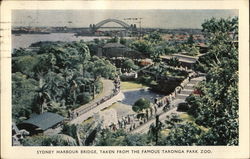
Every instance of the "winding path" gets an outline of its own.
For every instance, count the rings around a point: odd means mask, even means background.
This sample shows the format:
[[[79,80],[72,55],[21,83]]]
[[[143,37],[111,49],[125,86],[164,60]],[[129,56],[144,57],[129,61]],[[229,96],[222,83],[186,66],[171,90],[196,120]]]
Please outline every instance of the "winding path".
[[[122,93],[120,91],[118,94],[104,102],[100,102],[101,101],[102,101],[104,97],[112,95],[115,87],[113,82],[112,80],[102,79],[101,78],[103,85],[103,90],[101,94],[100,94],[93,100],[87,104],[84,105],[74,110],[76,112],[82,112],[80,111],[84,112],[82,113],[78,116],[69,122],[71,124],[79,124],[83,122],[85,120],[97,113],[104,108],[109,106],[115,102],[122,99],[124,97]],[[99,102],[101,103],[96,105],[98,106],[93,106],[98,102]]]
[[[104,79],[102,77],[101,81],[103,85],[103,89],[101,93],[96,96],[93,100],[86,104],[81,106],[73,111],[82,111],[80,110],[88,108],[90,107],[95,103],[99,101],[104,97],[108,95],[111,95],[113,93],[113,89],[115,88],[112,80]]]

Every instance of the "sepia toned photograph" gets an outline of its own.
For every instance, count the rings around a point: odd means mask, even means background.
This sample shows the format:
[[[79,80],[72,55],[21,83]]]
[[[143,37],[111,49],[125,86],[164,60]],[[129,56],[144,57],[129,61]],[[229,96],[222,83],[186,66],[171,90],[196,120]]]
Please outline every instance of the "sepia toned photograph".
[[[11,44],[12,54],[12,146],[183,146],[206,145],[220,145],[237,146],[239,142],[238,61],[238,10],[76,10],[12,10]]]

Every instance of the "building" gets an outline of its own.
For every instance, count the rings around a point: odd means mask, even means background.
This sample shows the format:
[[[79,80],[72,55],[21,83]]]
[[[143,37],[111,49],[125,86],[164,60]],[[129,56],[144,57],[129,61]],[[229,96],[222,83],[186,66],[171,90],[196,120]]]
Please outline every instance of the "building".
[[[199,45],[195,46],[199,48],[199,52],[202,54],[204,54],[208,52],[209,47],[204,43],[199,43],[197,44]]]
[[[51,128],[53,128],[59,124],[64,121],[64,117],[61,116],[57,114],[49,112],[45,112],[45,113],[37,115],[37,114],[32,116],[32,117],[27,120],[24,121],[18,125],[19,130],[20,129],[24,129],[26,130],[31,134],[29,135],[39,134],[37,133],[42,133]]]
[[[126,57],[136,59],[141,58],[143,57],[142,53],[139,52],[119,43],[108,43],[103,46],[98,48],[98,52],[97,55],[100,56],[104,56],[109,58],[118,57]]]
[[[182,67],[192,68],[194,64],[195,64],[199,57],[200,56],[194,56],[196,57],[190,56],[179,54],[174,54],[172,55],[161,56],[161,59],[166,62],[167,62],[171,59],[173,58],[177,58],[181,64]]]

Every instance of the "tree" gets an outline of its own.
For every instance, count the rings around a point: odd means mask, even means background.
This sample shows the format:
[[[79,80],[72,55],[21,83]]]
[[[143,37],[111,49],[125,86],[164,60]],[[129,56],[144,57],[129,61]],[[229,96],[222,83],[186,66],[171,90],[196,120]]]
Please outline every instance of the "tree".
[[[138,69],[138,66],[134,64],[134,61],[130,59],[126,59],[123,64],[124,69],[125,67],[126,72],[131,72],[129,71],[133,69],[134,70]]]
[[[237,35],[237,18],[229,19],[223,19],[217,20],[213,18],[204,23],[203,28],[207,38],[209,38],[209,50],[208,54],[202,57],[200,63],[200,67],[207,73],[206,77],[206,81],[200,83],[196,88],[202,93],[198,96],[193,95],[187,98],[187,102],[190,107],[188,113],[194,116],[195,123],[171,124],[174,122],[169,122],[171,130],[165,139],[161,140],[160,145],[177,145],[181,146],[186,145],[238,145],[239,134],[238,93],[238,49],[234,44],[235,36],[231,36],[231,33]]]
[[[46,83],[48,87],[48,93],[50,94],[51,100],[55,101],[56,102],[60,102],[61,99],[63,94],[63,90],[67,87],[67,84],[68,80],[65,80],[65,77],[63,77],[64,75],[60,73],[56,73],[52,71],[50,71],[43,77],[44,83]],[[68,74],[68,77],[70,77],[70,74]]]
[[[161,60],[160,56],[164,54],[165,52],[164,48],[161,46],[153,46],[150,54],[150,58],[154,59],[153,60],[153,61],[158,62],[162,61]]]
[[[215,67],[209,72],[207,76],[207,80],[204,84],[199,87],[203,95],[197,99],[199,99],[198,105],[196,110],[198,115],[196,119],[197,123],[206,127],[211,127],[210,133],[214,133],[214,136],[216,136],[217,141],[212,143],[220,145],[225,145],[230,144],[237,145],[238,143],[238,109],[238,74],[236,68],[237,63],[232,63],[233,59],[229,61],[222,61],[222,67]]]
[[[123,146],[145,146],[149,144],[149,142],[146,134],[127,134],[125,137],[124,141],[125,145]]]
[[[137,41],[133,41],[130,45],[131,48],[140,52],[147,57],[150,57],[150,53],[151,53],[153,46],[152,48],[152,43],[150,41],[142,40],[135,40]]]
[[[161,41],[162,39],[162,38],[159,32],[154,31],[154,32],[149,33],[148,35],[144,36],[144,39],[149,41],[152,42],[157,43]]]
[[[205,21],[202,25],[202,30],[208,38],[210,38],[215,34],[219,33],[220,34],[226,33],[233,34],[232,39],[235,40],[238,38],[238,17],[235,17],[231,18],[219,18],[221,19],[212,18]]]
[[[191,34],[187,40],[187,44],[192,45],[195,43],[193,35]]]
[[[188,114],[191,115],[196,118],[197,117],[198,117],[199,106],[201,103],[200,99],[199,97],[194,95],[190,95],[190,96],[186,98],[186,101],[189,106]]]
[[[187,55],[192,56],[196,56],[200,54],[199,49],[193,45],[192,45],[188,51]]]
[[[157,32],[152,32],[147,35],[144,36],[143,40],[139,40],[133,41],[130,45],[131,48],[136,50],[140,52],[146,56],[151,58],[155,61],[158,61],[160,55],[164,54],[165,51],[163,46],[161,46],[162,39],[160,34]]]
[[[100,74],[108,78],[114,77],[116,73],[116,68],[107,61],[100,59],[93,62],[98,70],[91,69],[86,71],[87,66],[90,61],[90,54],[87,45],[82,41],[78,42],[42,42],[33,45],[40,47],[38,51],[31,51],[32,55],[23,52],[28,51],[24,49],[19,50],[19,53],[16,53],[12,60],[13,83],[13,119],[16,123],[29,118],[31,113],[41,113],[45,111],[54,112],[66,116],[66,109],[75,108],[90,101],[94,91],[98,93],[101,89],[100,82],[97,78]],[[94,89],[85,92],[85,86],[90,86]],[[93,83],[92,83],[94,76],[97,80]]]
[[[32,113],[32,109],[34,109],[33,100],[34,102],[35,92],[38,87],[38,82],[35,80],[31,78],[29,78],[25,75],[19,72],[15,72],[17,73],[12,73],[12,116],[13,122],[19,123],[20,122],[23,120],[28,119],[31,113]]]
[[[166,116],[165,125],[166,123],[165,127],[169,129],[175,128],[177,124],[181,122],[183,120],[175,113],[171,113],[171,114]]]
[[[149,130],[148,135],[152,137],[152,139],[155,143],[155,145],[156,145],[160,144],[158,143],[161,129],[162,129],[163,125],[159,120],[159,115],[156,115],[156,118],[155,125],[153,124],[151,124]]]
[[[180,60],[179,62],[178,58],[174,57],[170,59],[169,59],[167,63],[167,64],[171,66],[178,67],[181,65]]]
[[[120,44],[125,45],[127,44],[127,40],[124,38],[120,38]]]
[[[12,57],[16,57],[21,56],[31,55],[35,53],[30,51],[29,51],[23,48],[18,48],[20,49],[14,49],[13,54],[12,52]]]
[[[132,111],[138,112],[143,111],[141,110],[148,109],[150,106],[150,101],[148,99],[144,98],[141,98],[135,102],[132,108],[134,110]]]
[[[110,63],[110,61],[103,59],[100,58],[96,56],[93,56],[90,62],[86,63],[85,67],[85,71],[91,73],[92,77],[95,79],[97,79],[97,77],[101,77],[113,79],[115,77],[116,77],[117,72],[116,71],[116,67]]]
[[[64,124],[62,128],[62,133],[70,136],[75,139],[77,139],[77,129],[78,129],[77,125],[73,124],[72,125],[66,124]],[[78,144],[79,146],[79,143]]]
[[[235,41],[237,41],[238,37],[238,17],[234,17],[232,18],[222,19],[217,19],[213,18],[205,21],[202,25],[204,34],[208,40],[209,50],[207,54],[199,58],[199,60],[197,64],[196,65],[196,69],[200,71],[206,72],[215,65],[219,64],[223,60],[238,59],[237,50],[238,52],[237,47]]]
[[[48,104],[47,106],[48,102],[52,99],[51,98],[48,92],[48,85],[46,84],[44,84],[40,86],[39,89],[36,90],[37,94],[34,101],[34,105],[33,112],[40,114],[44,113],[47,108]]]
[[[112,37],[111,39],[107,40],[107,43],[118,43],[119,42],[119,38],[116,36]]]
[[[64,124],[63,126],[62,133],[63,133],[70,136],[75,139],[78,146],[87,146],[91,145],[96,141],[96,137],[99,133],[101,128],[101,124],[98,122],[93,122],[95,121],[88,123],[76,124],[78,125],[72,124]]]
[[[232,33],[237,35],[237,18],[227,19],[221,19],[217,20],[213,18],[207,21],[203,25],[203,31],[209,39],[210,49],[207,55],[202,58],[199,65],[203,70],[207,72],[206,81],[200,84],[197,88],[202,92],[201,96],[193,97],[187,101],[191,106],[192,112],[188,112],[194,114],[196,123],[210,129],[206,134],[202,135],[201,143],[207,145],[238,145],[239,130],[238,99],[238,51],[233,42],[235,36],[229,35]]]
[[[12,71],[13,73],[17,72],[21,72],[21,73],[26,75],[30,77],[34,77],[35,75],[34,69],[39,63],[39,59],[33,56],[28,55],[26,56],[21,56],[13,58],[12,63]]]
[[[107,129],[103,129],[100,133],[97,138],[97,142],[96,145],[99,146],[144,146],[150,144],[150,142],[146,134],[130,134],[126,133],[123,129],[120,129],[114,132],[111,131]]]
[[[198,144],[200,141],[200,136],[202,135],[203,131],[192,123],[187,123],[179,125],[179,126],[172,129],[171,130],[166,138],[162,139],[162,140],[160,143],[160,145],[173,146],[189,146],[198,145]]]
[[[115,132],[111,132],[111,131],[107,129],[103,129],[100,133],[101,134],[97,137],[97,141],[96,145],[99,146],[121,146],[125,145],[124,143],[125,135],[126,137],[126,132],[124,130],[120,129]]]
[[[67,135],[63,134],[59,134],[50,136],[44,135],[40,135],[28,137],[24,138],[21,143],[25,146],[77,146],[75,139]]]

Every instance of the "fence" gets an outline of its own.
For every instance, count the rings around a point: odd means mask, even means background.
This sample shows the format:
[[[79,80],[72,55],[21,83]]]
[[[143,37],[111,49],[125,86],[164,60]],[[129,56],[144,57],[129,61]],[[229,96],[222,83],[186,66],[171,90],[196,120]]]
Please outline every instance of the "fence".
[[[91,110],[92,109],[96,108],[97,106],[107,101],[118,94],[120,91],[120,81],[114,81],[114,84],[115,88],[113,90],[112,94],[105,96],[98,101],[95,102],[90,104],[91,105],[86,104],[88,105],[84,105],[74,110],[70,116],[71,120],[72,120],[79,116],[80,115],[81,115]]]
[[[156,114],[158,115],[162,115],[165,111],[169,111],[170,109],[174,108],[174,105],[171,105],[172,100],[180,93],[189,82],[191,79],[196,77],[203,76],[203,74],[198,74],[194,72],[190,72],[187,78],[183,80],[180,86],[176,87],[175,91],[168,95],[163,97],[162,98],[155,101],[155,103],[152,108],[154,108],[155,111],[152,111],[155,113],[150,113],[150,116],[147,117],[140,121],[137,121],[137,123],[132,123],[128,131],[132,131],[137,128],[139,127],[148,121],[154,119]],[[160,108],[162,107],[164,108],[160,110],[162,111],[159,111],[155,108]]]

